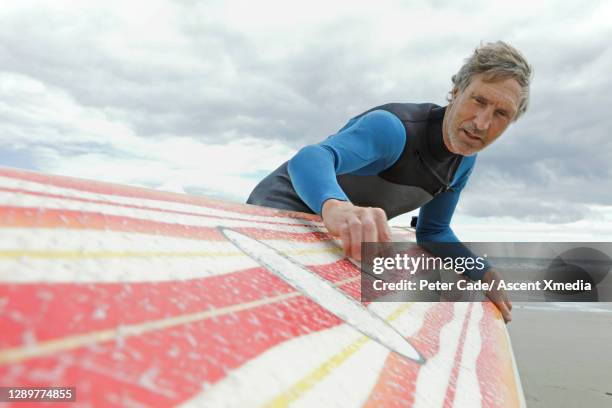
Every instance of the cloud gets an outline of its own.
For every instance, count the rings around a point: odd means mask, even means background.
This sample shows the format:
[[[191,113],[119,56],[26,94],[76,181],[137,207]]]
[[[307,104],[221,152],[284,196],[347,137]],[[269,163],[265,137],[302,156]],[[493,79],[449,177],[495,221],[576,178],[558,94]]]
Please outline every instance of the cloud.
[[[498,4],[437,1],[419,3],[389,0],[376,5],[351,2],[210,1],[58,2],[24,1],[0,9],[0,143],[0,164],[244,200],[255,183],[305,144],[318,142],[342,127],[349,118],[377,105],[393,101],[445,103],[451,76],[479,41],[504,39],[521,49],[535,68],[530,110],[497,143],[480,155],[477,166],[457,213],[483,220],[503,217],[560,226],[599,215],[592,208],[612,208],[612,193],[606,187],[612,173],[610,162],[612,117],[606,112],[612,104],[612,48],[608,44],[612,28],[607,20],[612,8],[607,2],[525,2]]]
[[[0,135],[0,144],[4,147],[0,154],[0,162],[5,165],[28,168],[58,174],[136,185],[205,194],[243,202],[259,179],[265,175],[270,165],[278,165],[291,157],[293,150],[285,145],[261,139],[234,134],[230,141],[221,143],[208,142],[185,136],[169,136],[162,138],[148,138],[139,136],[128,126],[96,109],[83,107],[61,91],[46,86],[42,83],[20,75],[0,74],[0,90],[13,101],[13,105],[0,108],[0,117],[4,118],[2,125],[4,131]]]

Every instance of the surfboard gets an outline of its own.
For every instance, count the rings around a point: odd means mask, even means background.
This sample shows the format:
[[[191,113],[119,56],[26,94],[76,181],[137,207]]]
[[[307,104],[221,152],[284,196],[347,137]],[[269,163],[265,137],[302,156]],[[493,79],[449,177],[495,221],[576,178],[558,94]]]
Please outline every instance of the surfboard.
[[[219,200],[0,167],[0,387],[75,387],[77,402],[69,406],[328,407],[525,407],[524,397],[507,330],[497,309],[489,302],[454,303],[446,302],[360,302],[360,269],[343,256],[340,243],[330,236],[317,216],[227,202]],[[397,227],[394,238],[415,241],[414,230]]]

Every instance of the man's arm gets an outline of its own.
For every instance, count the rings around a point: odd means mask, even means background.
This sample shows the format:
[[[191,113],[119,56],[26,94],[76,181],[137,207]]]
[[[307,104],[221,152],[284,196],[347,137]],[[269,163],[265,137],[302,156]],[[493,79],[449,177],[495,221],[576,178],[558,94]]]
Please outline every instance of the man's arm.
[[[316,213],[321,215],[326,226],[330,233],[341,238],[347,255],[360,260],[361,241],[388,241],[391,236],[384,211],[379,208],[358,207],[352,204],[337,182],[337,174],[353,173],[363,175],[375,175],[392,165],[401,156],[406,140],[405,130],[399,118],[387,111],[377,110],[352,120],[337,133],[319,144],[308,146],[302,149],[289,161],[288,170],[294,188],[302,200]]]
[[[457,173],[457,177],[451,188],[423,206],[420,211],[417,223],[417,243],[435,256],[444,257],[449,256],[453,258],[462,257],[474,257],[471,251],[461,243],[450,227],[450,223],[461,193],[467,182],[472,171],[476,156],[464,158]],[[492,290],[486,293],[487,297],[497,306],[506,322],[510,322],[512,305],[503,291]],[[502,278],[500,273],[485,260],[485,267],[481,270],[473,270],[463,274],[474,280],[481,280],[487,283],[498,281]],[[453,243],[456,245],[444,246],[435,246],[440,242]]]
[[[476,160],[476,156],[464,157],[453,182],[449,190],[437,196],[432,200],[421,207],[416,228],[417,243],[427,249],[434,255],[442,257],[449,256],[453,258],[462,257],[472,257],[473,255],[460,241],[454,233],[450,226],[451,220],[460,197],[461,192],[467,183]],[[474,280],[480,280],[491,266],[486,260],[484,269],[479,271],[471,271],[463,274]],[[437,243],[452,243],[457,244],[443,246],[427,245]]]

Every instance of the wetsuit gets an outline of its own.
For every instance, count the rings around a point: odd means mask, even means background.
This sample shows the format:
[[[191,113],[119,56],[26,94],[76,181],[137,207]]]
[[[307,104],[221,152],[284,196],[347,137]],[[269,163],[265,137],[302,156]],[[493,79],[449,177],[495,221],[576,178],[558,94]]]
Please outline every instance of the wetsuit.
[[[416,228],[417,232],[417,242],[422,245],[430,242],[459,242],[449,225],[461,192],[467,182],[475,164],[476,155],[463,157],[447,150],[442,138],[442,124],[445,108],[432,104],[387,104],[370,110],[353,118],[339,131],[320,143],[304,147],[289,161],[282,165],[258,184],[249,197],[247,203],[297,211],[320,214],[324,202],[329,199],[347,200],[358,206],[383,207],[389,219],[417,208],[421,207]],[[466,249],[460,245],[453,247],[452,253],[433,253],[438,256],[474,256]],[[479,279],[491,265],[487,264],[485,270],[466,273],[471,279]]]

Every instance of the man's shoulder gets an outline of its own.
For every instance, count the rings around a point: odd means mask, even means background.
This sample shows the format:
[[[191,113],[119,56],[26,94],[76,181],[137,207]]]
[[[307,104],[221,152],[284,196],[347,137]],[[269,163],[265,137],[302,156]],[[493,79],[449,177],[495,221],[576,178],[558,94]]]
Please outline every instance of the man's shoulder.
[[[403,103],[393,102],[377,106],[357,116],[361,116],[373,111],[380,110],[388,111],[398,117],[402,122],[419,122],[428,120],[432,111],[436,111],[442,108],[438,105],[433,103]]]

